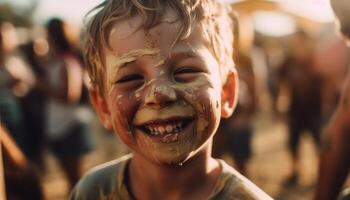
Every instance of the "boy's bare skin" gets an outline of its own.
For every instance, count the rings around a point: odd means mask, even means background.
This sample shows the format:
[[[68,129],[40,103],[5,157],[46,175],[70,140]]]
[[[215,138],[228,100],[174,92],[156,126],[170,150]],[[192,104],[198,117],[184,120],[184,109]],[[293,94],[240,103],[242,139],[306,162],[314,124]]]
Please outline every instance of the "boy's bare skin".
[[[131,193],[138,199],[207,199],[212,193],[221,171],[218,161],[211,157],[212,138],[218,126],[221,117],[227,117],[231,115],[235,106],[236,72],[231,69],[227,75],[220,73],[220,64],[209,49],[201,31],[197,25],[193,26],[193,31],[189,38],[178,42],[173,46],[176,37],[178,22],[170,22],[166,20],[148,31],[135,29],[135,25],[142,19],[138,16],[114,24],[108,40],[111,48],[104,48],[106,69],[103,96],[96,91],[91,91],[91,99],[105,127],[116,131],[124,142],[133,150],[133,157],[129,166],[129,178]],[[169,11],[166,17],[172,18]]]
[[[344,86],[344,90],[342,92],[341,100],[335,113],[325,132],[325,139],[323,151],[321,152],[320,169],[318,183],[316,190],[315,200],[323,200],[336,199],[339,194],[344,183],[348,175],[350,167],[350,156],[349,158],[350,150],[349,146],[350,136],[350,74],[349,72]],[[350,8],[350,3],[346,0],[332,0],[331,3],[336,16],[339,27],[339,30],[349,46],[350,36],[350,22],[349,18]]]

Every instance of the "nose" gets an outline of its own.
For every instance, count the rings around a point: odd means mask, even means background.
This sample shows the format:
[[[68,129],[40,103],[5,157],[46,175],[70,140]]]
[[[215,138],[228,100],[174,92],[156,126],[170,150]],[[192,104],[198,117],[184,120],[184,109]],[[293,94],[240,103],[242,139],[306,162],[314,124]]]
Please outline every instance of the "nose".
[[[145,96],[145,105],[153,107],[162,107],[171,104],[176,101],[177,97],[176,92],[169,84],[163,83],[156,81],[149,87]]]

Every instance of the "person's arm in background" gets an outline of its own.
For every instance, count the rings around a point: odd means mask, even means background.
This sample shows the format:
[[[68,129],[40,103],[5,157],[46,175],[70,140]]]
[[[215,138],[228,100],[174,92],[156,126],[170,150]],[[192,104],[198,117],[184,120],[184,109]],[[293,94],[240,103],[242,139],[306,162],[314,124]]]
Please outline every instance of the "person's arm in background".
[[[66,104],[74,104],[78,103],[81,97],[81,93],[83,85],[83,73],[82,68],[77,61],[69,56],[63,56],[59,58],[63,60],[63,61],[59,70],[57,76],[59,76],[60,81],[60,85],[52,85],[46,88],[45,91],[48,95]],[[47,85],[50,85],[49,80],[45,80]]]
[[[0,163],[3,167],[3,171],[4,179],[3,188],[6,192],[0,194],[1,195],[6,195],[8,199],[26,199],[30,196],[30,199],[34,199],[43,200],[44,196],[39,177],[37,173],[31,164],[27,159],[23,153],[11,137],[4,125],[0,123],[0,145],[1,149],[2,163]]]
[[[6,200],[5,187],[5,182],[4,167],[2,155],[2,146],[1,141],[0,144],[0,199]],[[3,135],[1,131],[0,133],[0,141],[2,140],[2,135]],[[2,130],[1,123],[0,125],[0,131]]]
[[[15,84],[19,82],[21,80],[19,80],[15,78],[7,71],[5,67],[0,66],[0,89],[3,88],[8,87],[6,88],[11,87]]]
[[[341,101],[335,113],[327,127],[324,133],[324,138],[321,151],[320,159],[319,176],[314,200],[325,200],[336,199],[340,192],[349,172],[350,166],[350,143],[349,145],[350,137],[350,74],[349,74],[346,82],[344,90],[342,94]]]

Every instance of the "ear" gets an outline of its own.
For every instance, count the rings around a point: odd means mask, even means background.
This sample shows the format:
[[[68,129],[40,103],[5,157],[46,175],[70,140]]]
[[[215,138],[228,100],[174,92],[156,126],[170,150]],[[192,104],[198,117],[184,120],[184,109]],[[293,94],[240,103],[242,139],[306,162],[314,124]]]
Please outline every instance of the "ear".
[[[236,106],[238,93],[238,82],[237,71],[234,69],[228,72],[227,78],[223,86],[221,96],[221,117],[226,118],[230,117],[232,114]]]
[[[112,130],[111,116],[108,107],[108,105],[104,97],[100,95],[101,94],[97,91],[93,89],[91,89],[90,91],[89,89],[90,100],[98,115],[100,120],[106,129],[110,130],[111,128]]]

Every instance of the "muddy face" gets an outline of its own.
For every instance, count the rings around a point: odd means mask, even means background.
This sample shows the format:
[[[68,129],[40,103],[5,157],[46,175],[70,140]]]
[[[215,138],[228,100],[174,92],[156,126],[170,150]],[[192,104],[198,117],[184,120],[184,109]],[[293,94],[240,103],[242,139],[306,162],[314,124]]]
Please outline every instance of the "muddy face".
[[[184,162],[188,159],[199,154],[209,148],[208,140],[214,133],[218,126],[221,115],[220,105],[222,84],[220,76],[218,63],[208,48],[199,28],[195,27],[190,37],[184,41],[180,41],[171,48],[176,37],[177,23],[164,22],[149,31],[139,30],[135,32],[134,27],[130,25],[140,21],[137,17],[126,22],[114,24],[109,39],[111,50],[106,50],[106,92],[105,99],[108,105],[109,117],[114,129],[125,143],[136,153],[158,163],[179,164]]]

